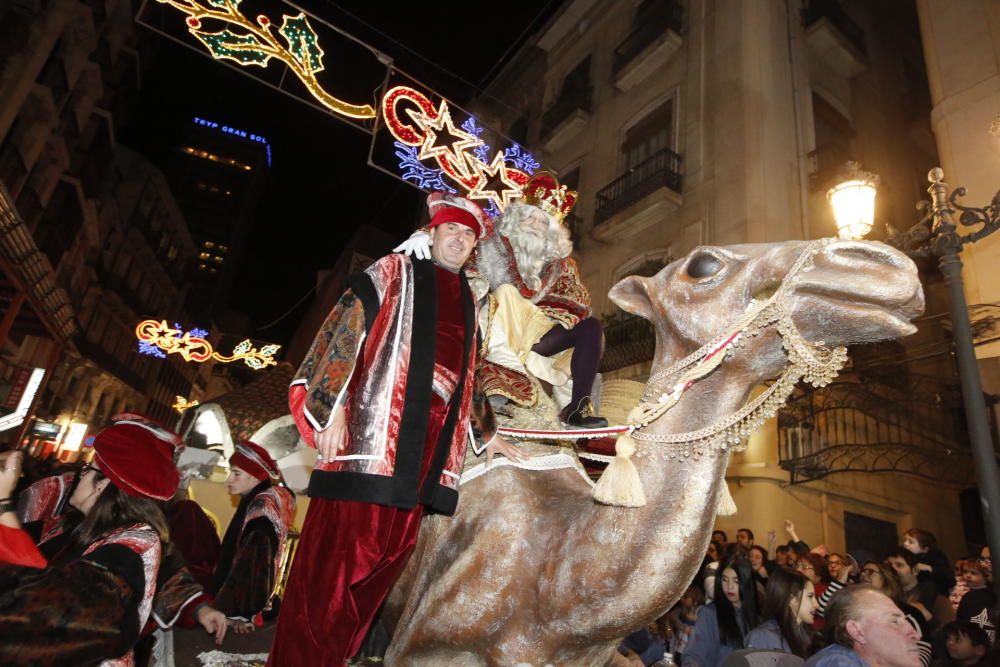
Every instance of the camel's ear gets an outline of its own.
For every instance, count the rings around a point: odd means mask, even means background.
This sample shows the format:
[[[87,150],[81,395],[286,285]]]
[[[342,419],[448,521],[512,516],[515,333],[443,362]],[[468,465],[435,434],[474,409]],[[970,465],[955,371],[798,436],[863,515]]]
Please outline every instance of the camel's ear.
[[[649,279],[641,276],[628,276],[613,286],[609,293],[610,299],[617,305],[625,311],[652,321],[653,317],[653,310],[649,295]]]

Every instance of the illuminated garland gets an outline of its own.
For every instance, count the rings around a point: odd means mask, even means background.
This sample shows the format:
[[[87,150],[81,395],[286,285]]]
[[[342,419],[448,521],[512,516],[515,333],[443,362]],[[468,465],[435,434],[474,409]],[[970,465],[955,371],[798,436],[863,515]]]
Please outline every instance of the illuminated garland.
[[[248,338],[237,345],[229,356],[219,354],[206,339],[207,332],[201,329],[195,329],[185,332],[180,325],[169,326],[165,320],[145,320],[138,324],[135,331],[139,342],[139,349],[141,353],[164,358],[169,354],[180,354],[184,361],[202,363],[213,359],[222,363],[230,363],[241,360],[250,368],[260,370],[277,363],[272,356],[282,347],[275,344],[266,345],[257,350]]]
[[[442,99],[437,107],[423,93],[407,86],[395,86],[383,96],[382,109],[386,126],[402,150],[395,154],[401,158],[400,167],[404,174],[404,179],[420,183],[433,183],[446,177],[462,189],[469,198],[484,200],[488,211],[501,212],[511,201],[520,197],[521,189],[538,165],[534,157],[516,145],[495,154],[492,160],[487,159],[491,148],[480,138],[482,130],[471,116],[459,127],[455,126],[447,100]],[[412,153],[405,150],[404,146],[417,147],[416,161],[433,160],[439,169],[422,171],[414,167]]]
[[[392,88],[382,97],[381,106],[386,126],[394,138],[401,179],[425,190],[444,190],[481,200],[486,211],[495,216],[520,195],[521,189],[539,165],[532,155],[516,144],[494,154],[480,136],[483,131],[471,116],[457,127],[447,100],[443,99],[436,105],[424,94],[411,87],[400,85]],[[371,119],[377,117],[372,105],[352,105],[333,97],[322,88],[315,75],[323,70],[323,51],[305,13],[301,12],[296,16],[282,15],[282,25],[277,29],[264,13],[252,21],[239,11],[240,0],[156,0],[186,14],[187,31],[206,46],[213,59],[234,61],[242,66],[266,67],[272,57],[286,64],[318,102],[333,112],[353,119]],[[228,27],[217,32],[203,30],[203,20],[220,21]]]
[[[182,414],[186,410],[197,406],[201,403],[197,400],[189,401],[184,397],[179,395],[175,395],[175,402],[172,407],[178,412]]]
[[[265,68],[272,57],[283,62],[321,104],[333,112],[353,119],[370,119],[375,117],[375,109],[370,105],[355,105],[336,98],[326,92],[316,79],[316,74],[324,70],[322,48],[318,45],[317,35],[304,13],[294,16],[282,15],[282,25],[277,30],[284,44],[271,32],[275,27],[266,15],[258,15],[254,23],[237,10],[241,0],[156,0],[186,14],[188,31],[206,46],[213,58],[231,60],[243,66],[255,65]],[[203,31],[202,20],[218,20],[229,26],[218,32]]]

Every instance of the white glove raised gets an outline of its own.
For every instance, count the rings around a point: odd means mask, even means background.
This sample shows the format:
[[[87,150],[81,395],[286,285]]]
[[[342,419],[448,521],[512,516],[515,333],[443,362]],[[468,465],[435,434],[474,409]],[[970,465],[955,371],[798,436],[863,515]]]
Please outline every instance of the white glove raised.
[[[426,260],[431,258],[430,246],[431,246],[430,236],[428,232],[418,230],[412,234],[409,238],[399,245],[393,248],[393,252],[406,254],[408,256],[414,256],[419,259]]]

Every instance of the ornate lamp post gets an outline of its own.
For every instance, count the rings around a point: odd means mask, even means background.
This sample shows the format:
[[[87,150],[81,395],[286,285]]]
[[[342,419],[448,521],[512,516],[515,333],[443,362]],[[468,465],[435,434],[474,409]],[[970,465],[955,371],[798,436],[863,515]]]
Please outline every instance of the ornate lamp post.
[[[982,208],[965,207],[955,201],[967,193],[964,187],[957,188],[949,196],[942,169],[934,168],[929,173],[931,202],[922,201],[918,208],[925,216],[906,232],[893,234],[886,242],[913,257],[937,257],[948,291],[957,365],[961,384],[972,453],[977,473],[979,491],[991,554],[996,554],[1000,545],[1000,477],[973,342],[973,338],[963,286],[961,252],[964,245],[975,242],[1000,228],[1000,191],[996,194],[990,204]],[[965,227],[980,227],[966,234],[960,234],[952,217],[956,209],[961,212],[958,223]],[[828,193],[840,228],[841,215],[835,212],[838,206],[835,192],[842,186],[837,186]],[[994,587],[1000,597],[1000,577],[994,576]],[[870,199],[874,203],[874,191]],[[851,217],[845,213],[845,221]]]

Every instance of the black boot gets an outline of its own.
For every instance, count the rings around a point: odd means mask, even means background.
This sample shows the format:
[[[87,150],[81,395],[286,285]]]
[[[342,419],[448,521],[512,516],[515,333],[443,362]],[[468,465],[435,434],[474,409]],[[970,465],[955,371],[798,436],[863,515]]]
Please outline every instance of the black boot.
[[[604,428],[608,426],[608,421],[602,417],[596,416],[593,404],[589,397],[583,397],[575,407],[571,404],[565,407],[559,414],[561,421],[570,428],[579,429],[591,429]]]

